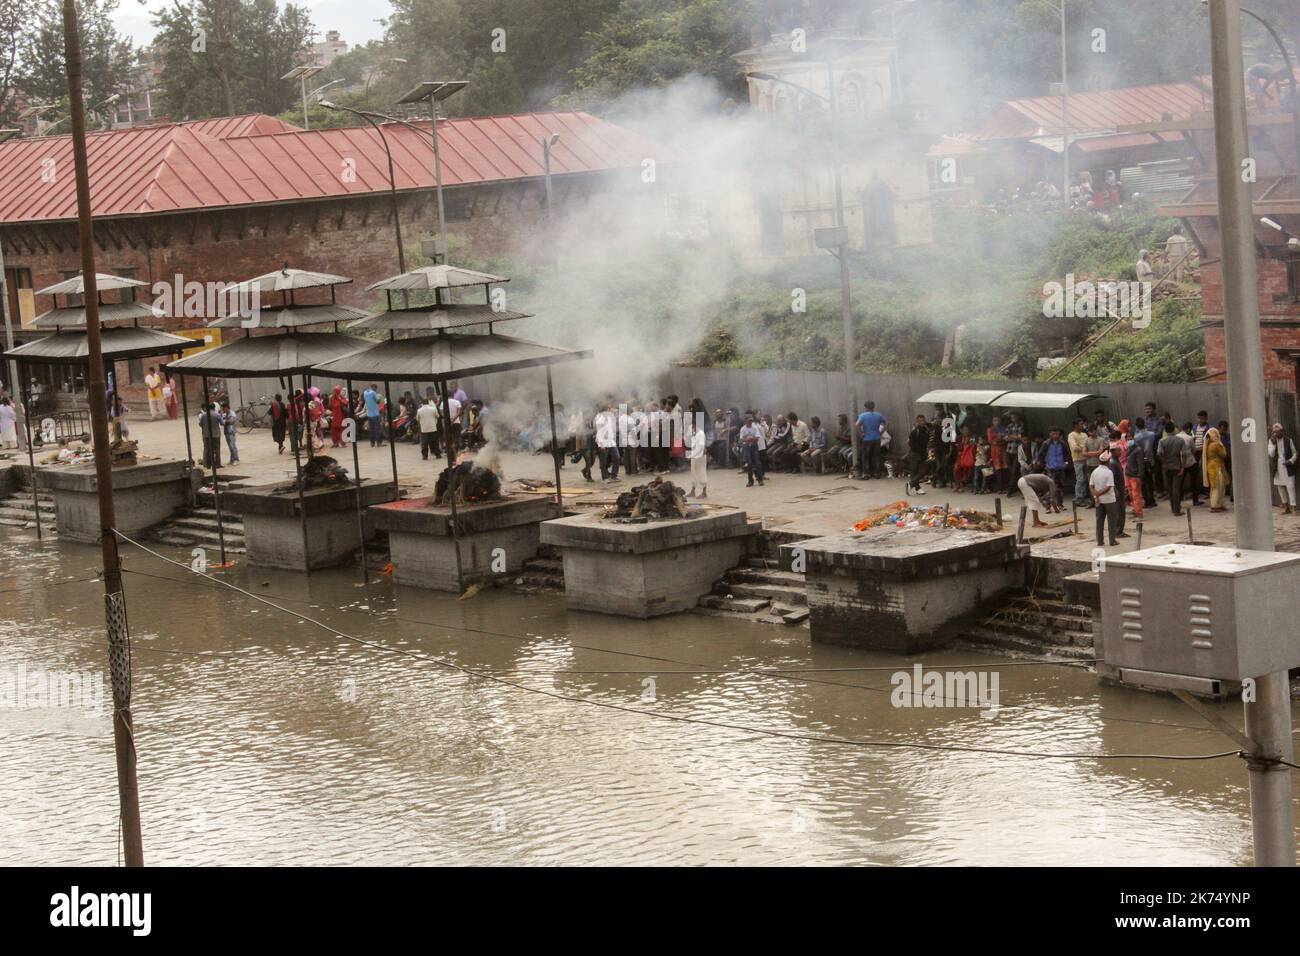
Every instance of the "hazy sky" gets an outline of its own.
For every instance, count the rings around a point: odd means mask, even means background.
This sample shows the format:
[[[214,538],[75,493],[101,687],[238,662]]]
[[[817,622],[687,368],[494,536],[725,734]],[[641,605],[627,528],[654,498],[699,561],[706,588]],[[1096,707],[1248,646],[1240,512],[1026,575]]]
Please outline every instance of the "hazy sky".
[[[375,19],[386,17],[392,10],[387,0],[299,0],[299,5],[307,7],[320,39],[327,30],[338,30],[350,47],[381,37],[382,27]],[[170,0],[122,0],[114,20],[119,30],[140,45],[149,41],[155,32],[151,24],[152,12],[170,4]]]

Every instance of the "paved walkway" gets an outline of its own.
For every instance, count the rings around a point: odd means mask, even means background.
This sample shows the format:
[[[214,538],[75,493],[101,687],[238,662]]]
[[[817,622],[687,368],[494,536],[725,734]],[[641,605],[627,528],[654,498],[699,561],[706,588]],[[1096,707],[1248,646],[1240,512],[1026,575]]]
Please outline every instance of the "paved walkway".
[[[934,504],[993,511],[994,497],[951,493],[948,489],[930,490],[923,496],[907,496],[902,479],[855,481],[841,475],[771,475],[764,486],[749,488],[737,469],[710,469],[709,504],[736,506],[763,519],[765,527],[820,535],[845,530],[872,510],[899,500],[928,506]],[[289,480],[295,471],[291,454],[278,455],[268,429],[258,429],[237,438],[241,460],[233,466],[224,463],[222,473],[255,484]],[[1052,515],[1049,529],[1025,529],[1029,541],[1051,539],[1051,552],[1087,559],[1095,545],[1093,511],[1079,509],[1079,534],[1073,534],[1071,514]],[[135,421],[131,424],[131,437],[139,442],[141,461],[157,458],[186,458],[184,426],[180,420]],[[619,492],[647,479],[644,473],[609,484],[583,481],[578,467],[567,463],[561,472],[567,504],[571,507],[593,507],[612,502]],[[417,444],[397,445],[397,469],[400,482],[412,496],[430,493],[443,463],[421,460]],[[1174,518],[1165,501],[1146,511],[1142,544],[1189,540],[1186,517]],[[1204,505],[1191,510],[1193,539],[1225,546],[1234,545],[1234,517],[1231,511],[1215,515]],[[506,452],[498,457],[508,484],[516,479],[554,480],[548,456]],[[359,450],[362,477],[367,480],[392,480],[391,449],[363,444]],[[1300,515],[1284,516],[1274,507],[1274,524],[1278,549],[1300,552]],[[1015,530],[1021,498],[1002,499],[1007,529]],[[352,450],[327,450],[352,473]],[[1133,550],[1136,536],[1124,539],[1115,551]],[[673,474],[674,482],[690,486],[689,473]],[[199,442],[196,426],[191,435],[197,451]]]

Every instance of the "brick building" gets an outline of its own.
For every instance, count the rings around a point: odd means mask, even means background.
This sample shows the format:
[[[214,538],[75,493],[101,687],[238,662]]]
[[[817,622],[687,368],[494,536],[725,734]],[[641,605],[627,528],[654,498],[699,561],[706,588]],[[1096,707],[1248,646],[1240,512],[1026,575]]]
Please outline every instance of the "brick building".
[[[364,287],[398,271],[385,143],[391,150],[402,235],[410,266],[422,239],[436,234],[436,196],[431,136],[403,125],[383,124],[383,139],[372,126],[305,131],[263,114],[90,133],[88,145],[97,270],[147,281],[231,282],[267,272],[286,261],[297,267],[348,275],[356,281],[339,289],[339,301],[364,309],[381,302]],[[561,134],[550,155],[556,213],[576,204],[608,203],[616,208],[620,191],[639,181],[644,160],[672,158],[642,136],[580,111],[441,120],[439,128],[449,240],[475,257],[506,256],[525,261],[541,256],[544,194],[541,136]],[[3,244],[6,295],[23,329],[52,303],[35,299],[32,292],[80,271],[71,137],[51,136],[0,143],[0,240]],[[140,382],[142,368],[119,370],[119,382]],[[201,323],[172,316],[164,324],[172,330]],[[46,382],[75,395],[77,381]]]
[[[1289,244],[1289,236],[1300,236],[1300,133],[1291,114],[1268,108],[1252,111],[1249,124],[1255,180],[1252,185],[1256,246],[1257,284],[1266,380],[1286,383],[1296,392],[1300,359],[1300,242]],[[1183,194],[1161,206],[1163,214],[1181,218],[1201,255],[1202,314],[1209,381],[1225,380],[1226,359],[1223,332],[1225,317],[1215,170],[1212,114],[1206,113],[1179,124],[1188,137],[1190,162],[1195,174],[1195,184]],[[1283,227],[1280,231],[1263,222],[1266,218]]]

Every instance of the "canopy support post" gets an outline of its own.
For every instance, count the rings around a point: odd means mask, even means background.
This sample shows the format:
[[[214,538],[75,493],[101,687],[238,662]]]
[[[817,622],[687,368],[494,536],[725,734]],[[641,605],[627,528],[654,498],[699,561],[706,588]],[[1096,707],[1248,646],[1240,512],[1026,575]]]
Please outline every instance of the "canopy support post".
[[[204,430],[203,439],[206,446],[211,440],[210,459],[212,474],[214,504],[217,516],[220,563],[223,567],[227,564],[224,536],[224,524],[220,500],[218,469],[218,463],[221,447],[222,430],[220,426],[215,441],[209,437],[215,403],[210,400],[208,376],[202,376],[202,382],[204,397]]]
[[[442,395],[443,415],[442,419],[443,427],[444,450],[448,465],[448,480],[446,488],[450,510],[450,526],[452,533],[453,548],[456,560],[457,588],[458,594],[463,594],[465,590],[462,562],[459,544],[458,512],[456,498],[455,467],[456,452],[453,437],[449,401],[449,392],[446,379],[435,383],[440,389]]]
[[[37,481],[37,474],[34,462],[34,451],[32,437],[31,417],[32,401],[30,395],[30,388],[23,389],[24,425],[26,434],[30,476],[32,490],[33,510],[36,527],[36,533],[38,541],[43,540],[43,536],[39,506],[39,499]]]
[[[191,425],[188,414],[188,410],[187,391],[185,386],[186,380],[186,375],[180,374],[180,385],[182,412],[184,423],[186,444],[188,464],[192,467],[195,462],[192,448],[191,429]]]
[[[390,449],[393,485],[394,489],[394,500],[400,500],[400,489],[398,477],[396,451],[395,417],[391,400],[389,380],[384,380],[384,393],[388,424],[388,438]]]
[[[547,364],[546,372],[548,404],[552,434],[552,454],[554,467],[556,488],[556,499],[561,518],[564,515],[561,474],[563,452],[559,443],[559,436],[556,425],[551,367]]]
[[[295,479],[300,516],[304,554],[304,572],[310,574],[310,554],[308,544],[308,527],[303,486],[300,446],[295,429],[292,433],[292,446],[295,463]],[[309,432],[310,424],[310,417],[307,411],[308,395],[304,389],[303,394],[304,400],[301,416],[303,423],[303,433],[310,447],[311,437]],[[288,388],[292,397],[293,391],[293,375],[288,376]]]
[[[363,583],[368,584],[368,568],[366,548],[366,539],[362,503],[361,480],[359,464],[359,437],[356,433],[355,422],[352,437],[352,446],[354,462],[354,471],[356,498],[356,513],[361,553],[361,565],[363,576]],[[352,392],[352,381],[349,377],[345,382],[348,417],[352,421],[353,409],[351,400]]]

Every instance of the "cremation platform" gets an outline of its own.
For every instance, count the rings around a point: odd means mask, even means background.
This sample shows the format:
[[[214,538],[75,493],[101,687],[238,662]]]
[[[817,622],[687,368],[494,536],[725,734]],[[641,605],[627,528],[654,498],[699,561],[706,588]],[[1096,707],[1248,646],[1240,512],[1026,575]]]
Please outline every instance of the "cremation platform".
[[[458,504],[456,520],[458,539],[453,539],[450,505],[433,505],[430,497],[406,499],[372,507],[368,512],[375,528],[387,532],[395,583],[435,590],[458,592],[456,547],[458,543],[463,580],[466,585],[520,570],[524,562],[538,554],[541,522],[560,516],[560,508],[549,496],[517,495],[507,498]]]
[[[117,467],[112,470],[113,495],[117,529],[127,535],[133,536],[144,533],[169,520],[176,512],[191,506],[195,490],[201,480],[201,473],[183,461],[169,460]],[[96,544],[100,542],[101,532],[96,471],[93,464],[56,467],[38,467],[39,485],[50,490],[54,500],[58,532],[60,539]]]
[[[950,638],[943,626],[984,606],[1009,589],[1023,585],[1027,547],[1017,545],[1014,534],[958,529],[880,527],[810,539],[781,547],[781,566],[804,571],[809,604],[811,640],[909,654],[947,642]]]
[[[725,572],[739,564],[753,530],[744,511],[721,509],[695,518],[660,520],[637,524],[618,523],[593,513],[554,519],[541,525],[541,543],[561,548],[568,607],[643,619],[691,609]]]
[[[304,543],[302,513],[297,490],[283,484],[229,489],[221,493],[221,507],[242,516],[247,557],[249,564],[307,572],[347,562],[362,545],[356,512],[358,489],[354,483],[308,490],[302,494],[302,504],[306,514],[307,535]],[[362,509],[395,498],[395,490],[391,483],[362,483],[360,490]]]

